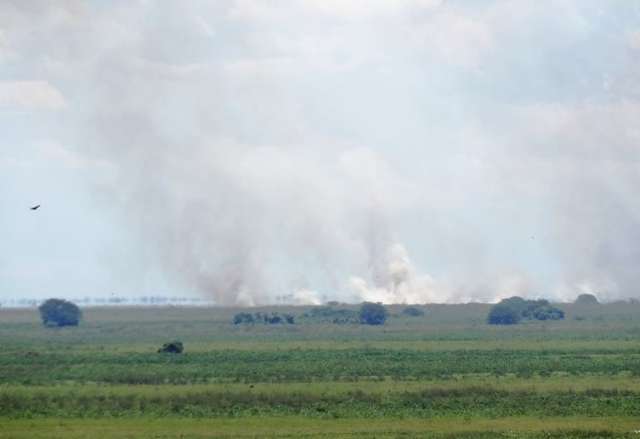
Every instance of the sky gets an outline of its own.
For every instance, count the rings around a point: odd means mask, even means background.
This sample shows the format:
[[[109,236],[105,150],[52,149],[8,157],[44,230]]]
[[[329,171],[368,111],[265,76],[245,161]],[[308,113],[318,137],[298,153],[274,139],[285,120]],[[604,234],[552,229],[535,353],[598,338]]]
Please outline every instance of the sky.
[[[640,112],[640,1],[632,0],[397,0],[74,1],[2,0],[0,10],[0,299],[163,295],[201,297],[223,305],[367,300],[405,303],[493,301],[514,295],[570,301],[579,293],[594,293],[603,300],[639,298],[640,262]]]

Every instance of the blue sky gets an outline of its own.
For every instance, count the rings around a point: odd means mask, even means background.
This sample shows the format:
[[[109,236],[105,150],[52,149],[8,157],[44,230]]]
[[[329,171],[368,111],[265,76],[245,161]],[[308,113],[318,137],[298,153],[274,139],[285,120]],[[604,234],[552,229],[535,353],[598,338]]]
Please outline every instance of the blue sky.
[[[336,299],[416,302],[490,300],[515,294],[568,300],[583,292],[594,292],[606,299],[637,297],[640,232],[640,209],[635,192],[639,182],[640,138],[640,2],[572,0],[534,1],[350,0],[177,2],[125,1],[67,2],[6,1],[0,10],[0,297],[194,295],[229,304],[266,303],[281,295],[300,303]],[[38,202],[44,206],[35,213],[27,209]]]

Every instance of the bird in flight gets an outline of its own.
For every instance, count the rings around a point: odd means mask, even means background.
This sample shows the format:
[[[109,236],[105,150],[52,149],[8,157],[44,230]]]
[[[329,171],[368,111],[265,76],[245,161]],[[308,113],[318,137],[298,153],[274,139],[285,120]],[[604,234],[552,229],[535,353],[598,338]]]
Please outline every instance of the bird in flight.
[[[41,205],[39,204],[37,205],[36,205],[32,207],[30,207],[30,210],[34,211],[40,208]]]

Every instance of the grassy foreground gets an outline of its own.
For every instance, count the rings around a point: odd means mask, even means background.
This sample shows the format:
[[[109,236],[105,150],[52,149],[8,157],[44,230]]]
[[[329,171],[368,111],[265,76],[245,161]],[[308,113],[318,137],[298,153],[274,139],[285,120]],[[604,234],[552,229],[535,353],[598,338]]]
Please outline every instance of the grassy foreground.
[[[618,304],[584,307],[563,304],[568,319],[557,322],[533,322],[513,327],[494,327],[484,324],[487,305],[428,306],[425,317],[401,316],[401,307],[392,307],[392,316],[384,327],[333,324],[301,317],[308,308],[277,309],[298,315],[296,326],[234,325],[230,323],[235,310],[206,308],[100,308],[85,310],[85,319],[79,328],[43,329],[34,310],[0,310],[0,438],[168,438],[257,437],[591,438],[640,437],[640,362],[640,305]],[[180,355],[157,354],[156,349],[171,338],[184,341],[187,353]]]
[[[321,438],[344,437],[411,437],[434,438],[584,438],[637,437],[638,419],[626,418],[595,419],[589,418],[549,418],[543,419],[523,417],[472,420],[450,419],[424,419],[408,418],[401,421],[349,419],[329,420],[316,420],[299,417],[283,417],[278,418],[220,419],[179,419],[127,420],[99,419],[66,421],[49,419],[45,420],[17,421],[2,424],[0,438],[65,438],[69,439],[95,437],[107,439],[114,438],[179,438],[264,437],[300,437]]]

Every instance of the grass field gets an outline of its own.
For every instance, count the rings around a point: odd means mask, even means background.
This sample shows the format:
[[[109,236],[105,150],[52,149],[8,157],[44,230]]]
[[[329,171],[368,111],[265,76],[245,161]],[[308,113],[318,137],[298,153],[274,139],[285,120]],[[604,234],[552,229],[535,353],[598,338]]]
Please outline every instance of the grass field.
[[[84,310],[84,319],[78,328],[49,329],[40,324],[36,310],[0,310],[0,438],[189,438],[222,437],[390,437],[478,438],[501,437],[547,438],[640,437],[640,359],[640,304],[621,303],[593,306],[560,305],[567,312],[565,321],[531,322],[511,327],[495,327],[484,323],[489,305],[430,305],[422,317],[401,316],[402,306],[391,307],[391,317],[383,327],[327,323],[302,316],[310,307],[287,307],[262,309],[297,315],[296,325],[232,325],[232,317],[239,310],[212,308],[96,308]],[[185,342],[184,355],[157,354],[157,348],[174,338]]]

